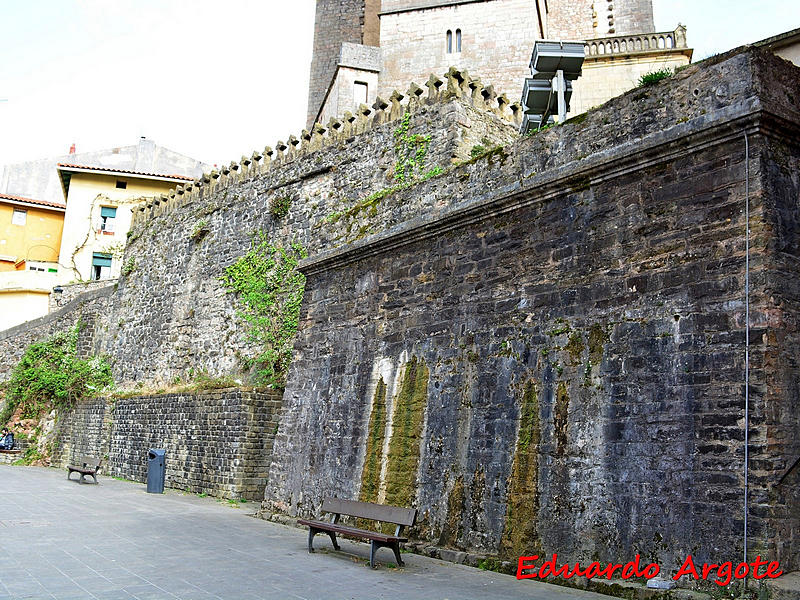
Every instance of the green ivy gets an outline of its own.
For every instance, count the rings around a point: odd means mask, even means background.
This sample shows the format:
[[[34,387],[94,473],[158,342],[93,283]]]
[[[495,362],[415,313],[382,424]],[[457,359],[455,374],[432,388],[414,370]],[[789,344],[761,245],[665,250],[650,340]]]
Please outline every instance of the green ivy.
[[[7,388],[7,406],[0,418],[4,423],[19,406],[23,407],[22,418],[36,418],[44,411],[56,407],[70,407],[77,401],[103,393],[113,386],[113,380],[110,367],[105,358],[96,356],[84,360],[77,356],[77,343],[80,324],[69,330],[29,346],[12,372]]]
[[[409,134],[411,116],[410,112],[405,112],[400,124],[394,132],[395,144],[394,150],[397,161],[394,170],[394,179],[400,183],[408,182],[419,178],[422,174],[431,138],[431,135]]]
[[[250,250],[234,264],[226,268],[222,278],[223,285],[229,292],[237,294],[241,308],[237,313],[249,326],[248,337],[262,346],[259,355],[248,362],[247,366],[255,369],[257,383],[273,387],[283,387],[292,355],[293,339],[297,329],[305,282],[305,276],[297,270],[298,261],[308,255],[300,243],[293,243],[287,248],[273,246],[265,233],[259,232],[254,238]]]

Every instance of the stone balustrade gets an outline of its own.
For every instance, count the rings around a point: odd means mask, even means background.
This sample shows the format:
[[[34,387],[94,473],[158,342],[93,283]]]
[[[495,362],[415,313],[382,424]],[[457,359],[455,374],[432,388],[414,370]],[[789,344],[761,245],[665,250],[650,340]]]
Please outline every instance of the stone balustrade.
[[[585,54],[587,58],[627,54],[646,53],[655,51],[687,48],[686,35],[686,27],[680,24],[675,30],[670,32],[648,33],[633,35],[612,36],[588,40],[585,41]]]

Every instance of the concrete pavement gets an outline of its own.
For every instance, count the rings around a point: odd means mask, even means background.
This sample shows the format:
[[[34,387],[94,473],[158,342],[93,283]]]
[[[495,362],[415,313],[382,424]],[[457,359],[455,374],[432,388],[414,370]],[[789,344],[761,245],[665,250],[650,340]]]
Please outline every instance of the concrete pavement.
[[[223,599],[250,600],[266,598],[349,599],[452,599],[517,598],[548,600],[602,600],[605,596],[534,582],[405,553],[406,568],[387,567],[393,557],[389,550],[379,551],[379,569],[368,568],[368,545],[343,540],[341,552],[321,551],[331,545],[324,535],[316,539],[317,554],[307,554],[305,531],[248,517],[258,507],[250,502],[234,509],[229,503],[172,491],[162,495],[145,494],[145,485],[99,477],[100,485],[83,485],[67,480],[65,470],[0,465],[0,599],[176,599],[195,600]]]

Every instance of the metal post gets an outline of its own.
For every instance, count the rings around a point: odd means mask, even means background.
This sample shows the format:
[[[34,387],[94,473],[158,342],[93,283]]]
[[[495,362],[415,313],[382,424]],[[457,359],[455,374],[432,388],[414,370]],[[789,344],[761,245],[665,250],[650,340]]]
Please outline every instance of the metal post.
[[[558,94],[558,108],[559,124],[563,123],[566,119],[565,80],[563,70],[557,70],[556,74],[557,78]]]

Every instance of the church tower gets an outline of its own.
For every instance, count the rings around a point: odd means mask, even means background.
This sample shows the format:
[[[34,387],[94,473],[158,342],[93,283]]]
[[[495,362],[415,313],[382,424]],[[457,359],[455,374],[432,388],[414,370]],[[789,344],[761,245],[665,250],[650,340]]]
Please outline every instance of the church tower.
[[[585,41],[584,74],[574,85],[570,114],[578,114],[636,86],[639,77],[647,72],[689,64],[692,52],[687,46],[684,26],[669,32],[654,32],[652,0],[317,0],[314,48],[309,89],[308,126],[355,111],[361,103],[371,107],[378,95],[386,101],[395,89],[404,94],[411,82],[423,85],[431,72],[441,77],[452,65],[493,85],[495,92],[508,94],[510,102],[516,100],[528,73],[533,43],[539,39]]]

